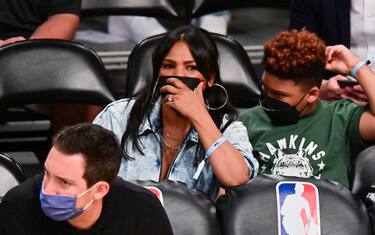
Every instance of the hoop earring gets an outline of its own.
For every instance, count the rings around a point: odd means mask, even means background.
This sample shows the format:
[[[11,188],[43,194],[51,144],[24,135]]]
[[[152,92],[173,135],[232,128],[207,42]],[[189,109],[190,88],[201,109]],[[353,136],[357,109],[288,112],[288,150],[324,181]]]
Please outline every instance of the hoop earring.
[[[224,89],[225,97],[225,101],[221,106],[217,107],[209,107],[211,106],[207,103],[209,102],[205,102],[205,107],[209,110],[219,110],[225,106],[227,104],[228,100],[228,93],[224,86],[223,86],[219,84],[216,83],[212,84],[212,86],[216,86],[222,89],[223,91]]]

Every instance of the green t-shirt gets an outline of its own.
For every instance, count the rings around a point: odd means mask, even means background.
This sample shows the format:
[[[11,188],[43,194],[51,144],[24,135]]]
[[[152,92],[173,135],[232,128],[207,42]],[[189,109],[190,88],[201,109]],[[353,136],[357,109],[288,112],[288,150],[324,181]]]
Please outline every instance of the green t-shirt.
[[[368,106],[359,106],[347,100],[334,101],[336,102],[320,101],[315,111],[307,116],[300,119],[296,124],[281,126],[272,125],[271,121],[260,105],[244,111],[239,118],[247,128],[250,141],[253,146],[255,155],[260,165],[259,174],[274,174],[304,177],[311,177],[322,178],[337,181],[347,186],[349,185],[348,176],[351,156],[355,156],[360,151],[368,146],[362,141],[359,131],[359,121],[362,113],[368,109]]]

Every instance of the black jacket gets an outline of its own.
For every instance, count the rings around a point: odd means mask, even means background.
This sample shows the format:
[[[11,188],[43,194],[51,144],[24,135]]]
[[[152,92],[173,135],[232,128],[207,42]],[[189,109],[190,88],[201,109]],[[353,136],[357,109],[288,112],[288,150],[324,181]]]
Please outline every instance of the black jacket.
[[[73,227],[66,221],[53,221],[45,215],[41,209],[39,198],[40,189],[43,175],[39,174],[16,187],[12,189],[4,196],[3,200],[0,204],[0,234],[3,235],[120,235],[124,234],[131,235],[171,235],[172,232],[168,218],[159,200],[151,193],[148,190],[125,181],[120,178],[116,178],[112,184],[109,192],[104,199],[102,212],[97,222],[89,230],[78,230]]]

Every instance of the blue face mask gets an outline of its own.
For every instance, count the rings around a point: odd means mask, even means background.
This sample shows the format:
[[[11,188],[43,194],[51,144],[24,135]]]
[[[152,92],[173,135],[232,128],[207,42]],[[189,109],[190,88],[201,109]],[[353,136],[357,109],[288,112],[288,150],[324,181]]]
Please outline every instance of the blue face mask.
[[[45,215],[53,220],[58,221],[63,221],[71,219],[80,215],[92,204],[93,200],[90,201],[85,207],[78,209],[76,207],[76,203],[77,199],[84,195],[86,193],[91,190],[92,187],[86,191],[77,196],[61,195],[46,194],[44,191],[44,184],[42,181],[42,185],[39,197],[40,197],[41,207]]]

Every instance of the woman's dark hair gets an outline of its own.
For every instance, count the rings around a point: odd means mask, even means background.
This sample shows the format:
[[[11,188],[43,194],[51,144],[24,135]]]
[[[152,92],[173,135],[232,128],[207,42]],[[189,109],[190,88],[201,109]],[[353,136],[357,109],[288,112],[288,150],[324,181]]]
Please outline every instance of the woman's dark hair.
[[[165,57],[176,42],[181,41],[185,42],[188,46],[197,66],[198,71],[202,74],[207,81],[213,76],[215,76],[215,83],[222,84],[220,76],[218,50],[214,41],[206,30],[192,26],[182,26],[169,32],[162,37],[154,50],[152,55],[153,77],[151,84],[147,84],[144,88],[137,93],[133,95],[136,100],[127,121],[128,125],[122,137],[121,142],[126,159],[133,159],[126,151],[128,143],[132,143],[132,149],[136,148],[141,153],[141,144],[139,138],[139,130],[140,126],[144,120],[149,120],[153,104],[159,98],[159,93],[155,92],[156,95],[153,94],[153,90],[157,82],[160,69]],[[228,103],[222,108],[215,111],[209,110],[210,115],[219,129],[225,114],[229,114],[229,122],[220,130],[223,131],[238,116],[233,106]],[[225,101],[225,95],[217,89],[210,88],[207,86],[204,92],[205,100],[209,103],[211,107],[220,107]]]

